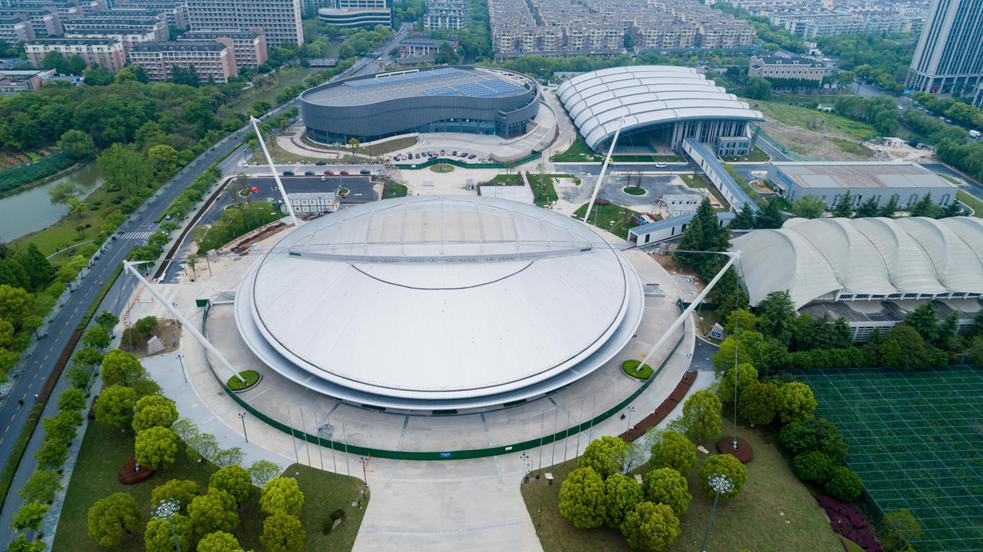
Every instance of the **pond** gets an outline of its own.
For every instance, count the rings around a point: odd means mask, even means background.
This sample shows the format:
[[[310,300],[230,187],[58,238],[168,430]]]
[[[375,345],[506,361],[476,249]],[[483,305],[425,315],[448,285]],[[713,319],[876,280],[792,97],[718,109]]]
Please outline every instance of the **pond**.
[[[67,208],[61,204],[51,205],[48,190],[60,182],[72,181],[81,186],[86,197],[98,188],[104,181],[102,173],[93,161],[77,171],[46,184],[0,199],[0,242],[8,242],[28,234],[45,228],[59,221],[68,214]]]

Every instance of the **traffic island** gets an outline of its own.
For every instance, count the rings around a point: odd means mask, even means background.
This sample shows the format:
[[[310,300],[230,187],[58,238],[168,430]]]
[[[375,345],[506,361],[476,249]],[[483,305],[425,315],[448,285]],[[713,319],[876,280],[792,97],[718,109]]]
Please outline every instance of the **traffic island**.
[[[631,186],[623,188],[624,193],[635,196],[643,196],[647,193],[645,189],[638,187]]]
[[[653,369],[647,364],[640,366],[641,362],[637,360],[627,360],[622,363],[621,367],[623,372],[630,377],[644,381],[649,379],[653,373]]]

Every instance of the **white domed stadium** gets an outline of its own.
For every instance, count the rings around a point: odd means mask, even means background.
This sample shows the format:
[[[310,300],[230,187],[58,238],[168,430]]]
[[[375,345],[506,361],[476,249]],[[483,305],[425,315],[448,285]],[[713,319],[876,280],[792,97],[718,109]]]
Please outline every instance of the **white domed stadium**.
[[[256,262],[239,286],[234,313],[241,337],[256,356],[276,371],[303,386],[346,401],[378,407],[430,411],[490,407],[542,396],[590,374],[620,351],[635,334],[643,315],[644,299],[640,278],[626,259],[591,228],[574,219],[538,207],[494,198],[465,196],[427,197],[416,196],[355,206],[308,223],[292,231]]]

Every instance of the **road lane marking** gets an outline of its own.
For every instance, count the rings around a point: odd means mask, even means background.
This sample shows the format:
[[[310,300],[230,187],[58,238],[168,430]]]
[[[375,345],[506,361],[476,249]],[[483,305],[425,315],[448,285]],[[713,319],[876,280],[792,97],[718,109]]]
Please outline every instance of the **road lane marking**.
[[[30,390],[33,384],[33,381],[30,385],[29,383],[28,390]]]
[[[43,360],[47,360],[50,355],[50,353],[48,354],[46,354]]]

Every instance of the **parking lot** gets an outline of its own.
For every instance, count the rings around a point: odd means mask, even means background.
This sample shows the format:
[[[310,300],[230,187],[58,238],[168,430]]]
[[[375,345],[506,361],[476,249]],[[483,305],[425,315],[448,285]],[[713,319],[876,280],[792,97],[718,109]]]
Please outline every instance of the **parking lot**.
[[[349,190],[348,196],[342,199],[342,203],[361,203],[378,200],[380,194],[368,176],[331,176],[289,177],[280,178],[288,194],[311,192],[327,192],[336,193],[343,187]],[[251,185],[260,189],[258,196],[263,199],[269,198],[280,199],[280,193],[276,186],[274,179],[270,177],[253,177],[249,179]]]

